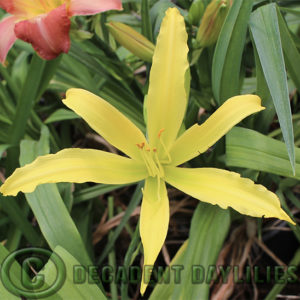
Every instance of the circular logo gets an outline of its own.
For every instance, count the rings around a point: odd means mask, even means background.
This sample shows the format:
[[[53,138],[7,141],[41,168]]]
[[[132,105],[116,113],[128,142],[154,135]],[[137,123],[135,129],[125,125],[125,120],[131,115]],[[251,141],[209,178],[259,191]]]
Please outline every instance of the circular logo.
[[[51,296],[57,292],[61,288],[65,281],[66,277],[66,268],[62,259],[57,254],[46,249],[38,248],[28,248],[24,249],[18,250],[8,255],[1,265],[1,279],[4,286],[8,291],[17,296],[35,299],[39,299]],[[37,273],[33,270],[39,270],[44,266],[46,262],[51,270],[51,275],[44,272]],[[16,261],[21,261],[21,269],[16,265]],[[35,274],[33,279],[29,276],[30,270]],[[56,268],[56,271],[52,270]],[[17,272],[18,276],[15,276]]]

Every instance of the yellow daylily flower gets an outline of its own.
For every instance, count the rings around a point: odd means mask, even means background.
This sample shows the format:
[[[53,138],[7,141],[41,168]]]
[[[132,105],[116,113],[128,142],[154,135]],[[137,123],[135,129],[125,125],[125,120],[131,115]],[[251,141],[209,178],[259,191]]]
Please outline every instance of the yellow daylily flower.
[[[213,204],[217,204],[224,209],[230,206],[241,213],[256,217],[275,217],[295,224],[281,208],[278,197],[261,185],[256,184],[249,179],[241,178],[238,173],[212,168],[199,168],[189,169],[177,166],[204,152],[245,117],[264,109],[258,96],[246,95],[230,98],[202,125],[194,125],[178,137],[178,133],[183,120],[187,103],[187,96],[185,86],[185,74],[189,67],[188,61],[187,35],[183,18],[176,8],[169,8],[162,23],[153,58],[147,102],[147,126],[148,140],[134,124],[108,102],[89,92],[81,89],[68,89],[64,104],[86,120],[89,126],[129,157],[126,157],[98,150],[82,149],[66,149],[54,154],[39,157],[34,162],[16,170],[0,188],[0,192],[6,195],[15,195],[20,191],[31,193],[38,184],[63,181],[79,183],[88,181],[113,184],[128,183],[145,180],[140,220],[140,233],[144,251],[144,265],[153,265],[161,249],[167,235],[169,220],[169,204],[166,186],[166,182],[199,200]],[[143,295],[148,284],[144,280],[145,276],[144,271],[140,290]]]

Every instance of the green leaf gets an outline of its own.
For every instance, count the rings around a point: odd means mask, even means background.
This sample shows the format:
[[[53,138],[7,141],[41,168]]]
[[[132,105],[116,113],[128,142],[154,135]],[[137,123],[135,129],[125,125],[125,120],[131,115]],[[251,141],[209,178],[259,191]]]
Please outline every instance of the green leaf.
[[[21,271],[21,266],[14,260],[9,270],[9,274],[10,276],[9,281],[20,287],[22,287],[22,285],[20,285]],[[3,278],[1,278],[0,283],[0,297],[1,299],[10,300],[20,300],[20,298],[16,296],[11,293],[4,287],[3,282]],[[9,254],[10,254],[6,248],[0,243],[0,262],[1,266],[2,264]],[[5,279],[8,280],[7,276]]]
[[[137,186],[129,204],[120,223],[116,229],[114,231],[113,235],[112,235],[110,240],[102,251],[101,255],[98,261],[98,264],[101,264],[104,260],[113,247],[116,241],[124,227],[130,218],[130,217],[132,213],[139,204],[142,198],[142,191],[141,189],[143,184],[142,182],[137,185]]]
[[[222,28],[216,47],[213,59],[212,74],[212,86],[214,95],[219,105],[220,105],[229,98],[239,94],[240,90],[240,80],[239,78],[241,65],[242,55],[244,47],[248,22],[252,8],[253,0],[244,1],[242,0],[235,0],[230,10]]]
[[[166,299],[170,300],[183,299],[197,299],[206,300],[209,296],[210,283],[206,283],[208,267],[212,265],[215,265],[220,251],[229,229],[230,223],[230,215],[229,210],[224,210],[216,206],[200,202],[195,211],[192,220],[187,248],[186,247],[185,243],[176,255],[172,264],[181,267],[185,267],[181,271],[180,282],[175,283],[174,277],[170,283],[161,283],[156,286],[150,298],[152,300]],[[193,266],[197,266],[201,265],[205,272],[205,280],[200,284],[193,283]],[[175,271],[171,269],[169,271],[171,276]]]
[[[142,0],[141,7],[142,25],[142,33],[149,41],[153,42],[153,38],[151,22],[150,18],[149,9],[149,1],[147,0]]]
[[[43,235],[47,241],[52,250],[59,245],[63,247],[74,256],[77,260],[86,265],[90,265],[91,261],[88,255],[79,233],[58,191],[56,184],[47,184],[38,186],[34,192],[26,194],[26,199],[34,214],[38,222]],[[24,140],[21,143],[20,165],[22,166],[33,161],[37,156],[47,154],[49,151],[49,133],[47,127],[42,127],[41,138],[39,142]]]
[[[210,283],[207,283],[207,280],[201,284],[193,284],[192,278],[193,266],[196,265],[200,265],[207,271],[210,265],[215,265],[220,251],[229,229],[230,223],[230,215],[229,210],[223,210],[217,206],[204,203],[201,202],[194,213],[191,225],[188,245],[183,260],[183,265],[185,268],[185,274],[180,285],[176,285],[172,296],[172,300],[179,299],[200,299],[202,300],[209,299],[209,295]]]
[[[289,166],[289,157],[283,142],[271,138],[252,130],[238,127],[234,127],[226,136],[226,164],[229,166],[242,167],[275,174],[288,177],[300,179],[300,149],[295,147],[294,150],[296,155],[295,172],[294,176]]]
[[[23,85],[27,75],[28,71],[29,64],[28,63],[28,58],[30,54],[30,53],[23,51],[16,57],[16,58],[12,66],[11,74],[11,78],[18,86],[22,86]]]
[[[289,30],[283,17],[280,12],[279,8],[277,6],[278,21],[280,32],[283,49],[287,69],[294,83],[299,91],[300,91],[300,54],[294,42],[294,41],[289,32]]]
[[[14,119],[13,125],[10,133],[9,142],[13,145],[17,144],[23,137],[25,133],[27,121],[30,115],[31,110],[36,99],[39,86],[41,79],[45,66],[45,61],[40,58],[35,54],[32,59],[31,63],[25,82],[23,86],[18,100],[16,112]]]
[[[104,194],[115,190],[119,188],[127,186],[128,185],[121,184],[123,185],[103,184],[97,184],[95,186],[83,189],[77,192],[75,192],[74,197],[74,203],[78,203],[92,199]]]
[[[7,166],[6,171],[9,176],[15,168],[19,155],[19,148],[18,148],[20,140],[24,137],[26,130],[29,117],[33,110],[34,103],[39,99],[47,87],[49,82],[53,75],[59,63],[60,58],[50,61],[46,61],[42,59],[35,53],[32,58],[26,78],[20,92],[18,94],[16,111],[14,117],[12,125],[9,131],[8,142],[13,146],[18,146],[16,147],[12,147],[8,152]]]
[[[40,85],[39,85],[36,97],[36,100],[39,100],[48,87],[50,81],[57,70],[57,69],[59,66],[62,59],[63,55],[61,55],[56,58],[48,61],[46,61],[44,69],[41,80],[40,81]]]
[[[263,111],[255,115],[252,119],[255,125],[255,129],[263,133],[267,134],[269,130],[270,126],[274,119],[275,113],[276,115],[275,109],[269,89],[264,76],[263,71],[255,45],[253,45],[254,55],[255,59],[256,73],[256,92],[258,96],[262,99],[262,105],[267,108]]]
[[[0,160],[3,154],[10,146],[11,145],[3,144],[1,145],[0,146]]]
[[[20,90],[18,86],[11,76],[6,68],[1,64],[0,65],[0,72],[1,76],[7,83],[8,88],[11,92],[13,96],[14,100],[17,100],[19,96],[20,92]]]
[[[152,23],[153,25],[153,29],[154,37],[153,41],[155,41],[159,31],[162,20],[164,18],[166,10],[171,7],[175,7],[179,8],[173,2],[169,0],[159,0],[154,4],[150,10],[151,25]]]
[[[132,120],[139,128],[145,131],[145,127],[142,117],[142,102],[133,94],[133,90],[126,85],[124,80],[117,80],[104,73],[103,69],[110,69],[110,65],[106,65],[102,58],[101,65],[99,59],[85,52],[77,45],[73,44],[73,48],[70,49],[70,56],[68,55],[63,57],[62,63],[50,88],[57,90],[59,92],[64,92],[70,88],[82,88],[91,91],[104,99],[110,103]],[[122,70],[123,65],[117,67]],[[127,87],[123,88],[125,84]]]
[[[66,277],[63,285],[54,295],[44,298],[46,300],[73,299],[79,300],[92,299],[106,300],[106,297],[98,287],[92,280],[92,276],[91,278],[83,265],[61,246],[57,246],[54,250],[55,254],[59,256],[62,260],[65,266],[66,272]],[[45,286],[51,287],[52,283],[56,280],[56,276],[60,270],[53,262],[51,258],[45,266],[43,270],[38,273],[38,275],[42,275],[45,279],[45,284],[40,290],[44,290]],[[89,268],[90,274],[95,278],[95,272],[91,273],[91,268]],[[80,269],[80,276],[78,275],[79,271]]]
[[[137,254],[139,254],[139,250],[141,245],[140,233],[139,228],[139,222],[136,227],[135,231],[133,235],[127,251],[125,256],[123,265],[126,270],[130,270],[129,269],[133,262],[136,257]],[[125,300],[129,300],[128,293],[128,282],[122,282],[121,287],[121,299]]]
[[[21,208],[15,198],[11,197],[5,197],[0,194],[0,200],[1,208],[9,217],[11,221],[11,224],[14,224],[24,235],[30,244],[35,245],[39,245],[40,239],[39,235],[36,230],[32,225],[27,218],[27,215],[29,211],[29,209],[25,209],[24,207]]]
[[[154,289],[150,296],[149,300],[170,299],[175,288],[175,273],[172,268],[172,266],[176,266],[183,265],[185,255],[188,243],[187,239],[182,245],[177,252],[175,256],[172,260],[170,264],[166,269],[163,275],[163,278],[167,278],[170,277],[170,282],[167,284],[157,284]]]
[[[266,81],[268,85],[274,104],[279,120],[285,142],[288,150],[289,158],[293,171],[295,171],[294,135],[293,132],[292,120],[287,81],[287,77],[284,60],[276,8],[276,4],[269,4],[259,8],[251,15],[250,22],[250,27],[254,41],[260,60]]]
[[[277,297],[288,283],[289,283],[289,278],[290,280],[292,279],[293,280],[295,278],[290,277],[289,271],[287,269],[282,276],[277,280],[277,282],[270,291],[264,300],[273,300],[278,299]],[[292,266],[296,268],[299,266],[300,262],[300,249],[298,248],[288,266]],[[278,282],[281,281],[282,283]]]
[[[80,118],[76,113],[67,109],[58,109],[47,118],[44,122],[45,124],[49,124],[55,122],[67,120],[78,119]]]

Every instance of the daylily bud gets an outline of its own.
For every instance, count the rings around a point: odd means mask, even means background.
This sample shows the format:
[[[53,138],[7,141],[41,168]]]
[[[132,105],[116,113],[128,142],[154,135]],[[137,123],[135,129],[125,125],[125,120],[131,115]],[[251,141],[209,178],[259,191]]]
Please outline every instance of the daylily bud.
[[[73,40],[80,42],[85,40],[90,39],[93,37],[93,34],[87,31],[82,30],[78,30],[72,29],[70,31],[70,36],[71,36]]]
[[[190,24],[195,25],[199,25],[199,22],[204,12],[204,8],[205,8],[203,1],[204,0],[194,0],[194,1],[191,5],[188,14],[188,20]]]
[[[116,22],[111,22],[107,24],[110,32],[117,41],[120,44],[131,52],[138,57],[144,60],[144,61],[151,62],[155,47],[149,40],[139,33],[130,27],[122,23]]]
[[[196,38],[198,42],[200,47],[207,47],[213,45],[217,40],[222,27],[229,10],[232,4],[232,0],[213,0],[207,7],[204,13]]]

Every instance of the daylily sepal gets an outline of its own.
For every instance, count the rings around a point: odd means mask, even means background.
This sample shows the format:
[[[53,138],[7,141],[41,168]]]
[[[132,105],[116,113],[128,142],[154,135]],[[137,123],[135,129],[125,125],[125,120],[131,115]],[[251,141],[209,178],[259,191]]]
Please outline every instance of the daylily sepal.
[[[39,157],[33,162],[21,168],[16,169],[11,177],[10,176],[0,188],[0,192],[5,196],[10,195],[14,196],[20,191],[27,193],[33,192],[37,185],[45,183],[68,182],[80,183],[85,182],[91,182],[115,184],[121,184],[137,182],[147,177],[147,170],[143,164],[134,160],[111,153],[92,149],[85,149],[73,148],[62,150],[55,154],[51,154]]]

